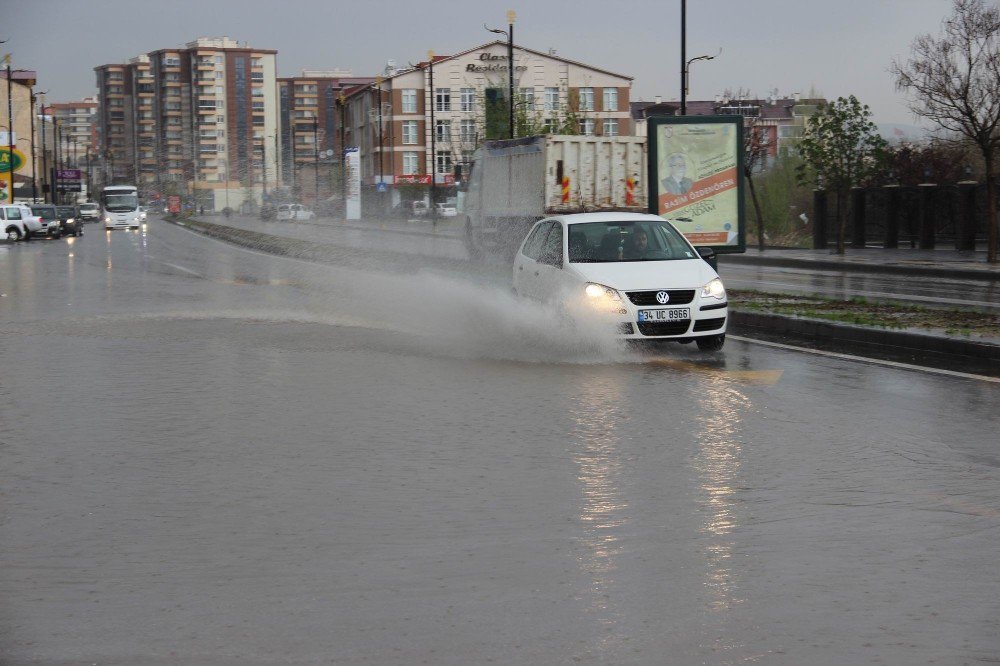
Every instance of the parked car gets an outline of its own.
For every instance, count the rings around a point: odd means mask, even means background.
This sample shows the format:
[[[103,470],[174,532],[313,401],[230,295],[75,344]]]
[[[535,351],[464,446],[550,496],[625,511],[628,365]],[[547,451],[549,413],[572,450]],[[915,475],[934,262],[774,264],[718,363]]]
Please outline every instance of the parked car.
[[[83,220],[79,216],[77,209],[73,206],[57,206],[56,208],[61,227],[61,235],[83,236]]]
[[[436,203],[437,215],[439,217],[453,217],[457,216],[457,210],[454,204],[444,203]]]
[[[62,235],[61,225],[55,204],[37,204],[30,207],[30,211],[33,217],[37,218],[38,228],[34,230],[30,224],[26,224],[29,228],[29,237],[42,234],[47,235],[52,238],[58,238]]]
[[[300,204],[282,204],[278,206],[276,220],[312,220],[316,218],[315,213],[304,206]]]
[[[632,213],[587,213],[550,217],[537,222],[516,253],[513,269],[513,285],[517,294],[533,299],[554,302],[564,309],[580,308],[590,316],[605,320],[610,328],[626,339],[650,339],[695,342],[703,352],[722,349],[725,339],[728,301],[723,283],[707,261],[715,253],[709,248],[696,249],[667,221],[656,215]]]
[[[0,223],[2,223],[4,231],[4,238],[9,241],[17,241],[27,239],[28,235],[27,229],[22,218],[22,206],[14,205],[0,205]]]
[[[99,204],[92,202],[87,202],[79,205],[79,217],[86,222],[96,222],[100,220],[100,208]]]
[[[429,206],[427,202],[422,200],[417,200],[412,203],[412,214],[416,217],[422,217],[427,215],[429,211]]]

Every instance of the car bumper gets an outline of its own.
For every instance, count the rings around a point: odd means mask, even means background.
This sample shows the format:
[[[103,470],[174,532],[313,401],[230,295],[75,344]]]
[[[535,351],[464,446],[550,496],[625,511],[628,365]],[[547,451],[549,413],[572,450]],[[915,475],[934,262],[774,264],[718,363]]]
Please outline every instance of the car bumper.
[[[668,340],[690,340],[701,337],[713,336],[725,333],[728,323],[728,303],[708,302],[701,302],[696,298],[694,302],[674,307],[637,307],[630,303],[618,304],[617,310],[613,314],[609,313],[610,323],[617,335],[624,339],[635,340],[661,339]],[[679,308],[688,309],[690,317],[653,322],[640,321],[638,313],[642,310],[674,310]]]

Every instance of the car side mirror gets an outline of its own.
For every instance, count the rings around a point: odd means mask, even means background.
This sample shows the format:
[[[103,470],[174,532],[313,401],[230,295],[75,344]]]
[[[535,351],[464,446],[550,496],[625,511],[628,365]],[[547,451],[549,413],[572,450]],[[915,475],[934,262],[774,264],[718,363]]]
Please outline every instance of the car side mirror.
[[[717,256],[713,248],[704,246],[695,248],[697,251],[700,257],[710,265],[713,269],[717,269]]]

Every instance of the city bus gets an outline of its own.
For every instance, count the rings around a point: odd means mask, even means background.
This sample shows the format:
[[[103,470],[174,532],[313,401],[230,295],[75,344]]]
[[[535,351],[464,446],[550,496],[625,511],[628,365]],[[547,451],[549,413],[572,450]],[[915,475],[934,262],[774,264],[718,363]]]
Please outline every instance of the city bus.
[[[106,187],[102,190],[101,197],[102,218],[106,229],[127,228],[138,229],[141,223],[137,187],[128,185],[115,185]]]

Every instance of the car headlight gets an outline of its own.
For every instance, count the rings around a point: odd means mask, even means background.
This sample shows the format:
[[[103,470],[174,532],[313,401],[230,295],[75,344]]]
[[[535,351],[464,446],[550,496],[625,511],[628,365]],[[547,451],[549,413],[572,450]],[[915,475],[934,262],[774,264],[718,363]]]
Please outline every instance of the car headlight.
[[[110,216],[106,216],[104,219],[104,222],[111,222],[111,218]]]
[[[586,295],[594,299],[599,299],[606,298],[615,301],[622,301],[621,296],[618,291],[607,286],[595,283],[587,283],[585,290]]]
[[[726,296],[725,288],[720,278],[715,278],[702,287],[702,298],[713,298],[719,300],[724,300]]]
[[[67,220],[67,224],[72,224],[75,222],[75,218],[70,218]]]

